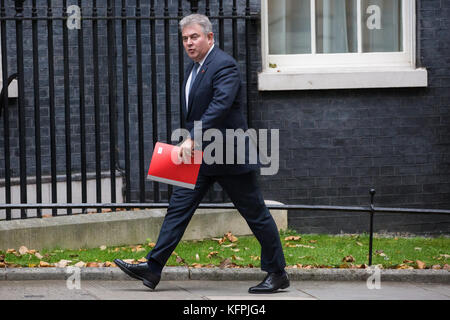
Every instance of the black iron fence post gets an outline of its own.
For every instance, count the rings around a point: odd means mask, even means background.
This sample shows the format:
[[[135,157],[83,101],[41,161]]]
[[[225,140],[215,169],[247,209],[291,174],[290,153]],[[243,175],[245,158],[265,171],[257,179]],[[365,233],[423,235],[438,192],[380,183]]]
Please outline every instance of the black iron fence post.
[[[18,84],[18,99],[19,121],[19,145],[20,167],[20,197],[21,203],[27,203],[27,168],[26,164],[25,121],[25,115],[24,86],[25,88],[24,79],[24,57],[23,34],[23,20],[22,22],[24,6],[23,5],[24,0],[15,0],[15,7],[16,13],[15,17],[19,19],[16,20],[16,38],[17,60]],[[21,209],[21,218],[26,219],[26,213],[25,209]]]
[[[369,231],[370,235],[369,240],[369,266],[373,265],[372,264],[372,259],[373,239],[373,219],[375,210],[374,207],[374,197],[376,192],[375,189],[371,189],[370,192],[371,197],[370,212],[370,222]]]

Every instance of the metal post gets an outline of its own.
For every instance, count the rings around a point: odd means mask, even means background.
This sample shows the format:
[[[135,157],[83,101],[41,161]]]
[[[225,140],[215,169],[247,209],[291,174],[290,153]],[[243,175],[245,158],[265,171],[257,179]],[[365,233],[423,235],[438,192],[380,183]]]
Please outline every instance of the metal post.
[[[373,225],[374,207],[374,197],[376,192],[375,189],[371,189],[370,192],[371,197],[370,212],[370,222],[369,231],[370,235],[369,242],[369,266],[373,265],[372,264],[372,260],[373,232]]]
[[[198,1],[200,0],[188,0],[190,3],[191,12],[193,13],[197,13],[198,9]]]
[[[23,5],[24,0],[15,0],[16,19],[16,37],[17,59],[18,85],[18,96],[19,134],[19,155],[20,159],[19,163],[20,169],[20,195],[21,203],[27,203],[27,175],[26,154],[25,109],[24,90],[25,86],[24,79],[24,56],[23,33],[23,22],[22,22],[24,6]],[[23,219],[27,218],[25,209],[21,209],[21,218]],[[3,84],[7,86],[7,83]]]

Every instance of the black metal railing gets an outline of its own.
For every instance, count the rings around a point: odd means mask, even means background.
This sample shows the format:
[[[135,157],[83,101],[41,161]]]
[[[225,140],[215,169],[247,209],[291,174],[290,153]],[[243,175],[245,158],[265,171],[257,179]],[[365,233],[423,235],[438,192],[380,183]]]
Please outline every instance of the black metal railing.
[[[178,28],[178,22],[183,16],[192,12],[201,12],[209,16],[215,29],[219,47],[233,55],[242,67],[247,103],[246,115],[250,124],[252,76],[250,33],[257,29],[252,23],[259,20],[259,16],[251,13],[249,0],[238,3],[234,0],[225,5],[223,0],[213,1],[143,1],[137,0],[77,1],[81,17],[79,28],[68,28],[67,22],[74,17],[68,6],[68,0],[0,0],[1,55],[3,83],[7,83],[10,74],[17,73],[18,98],[13,106],[9,101],[7,89],[2,97],[3,143],[0,151],[5,155],[0,161],[0,184],[4,191],[6,204],[11,204],[14,197],[11,187],[18,186],[21,205],[20,218],[30,217],[25,205],[29,201],[40,203],[44,201],[44,180],[50,182],[50,203],[74,203],[74,174],[79,176],[81,203],[87,203],[90,196],[95,194],[95,203],[105,202],[104,192],[109,192],[111,203],[117,203],[119,193],[127,203],[168,201],[172,191],[170,186],[146,181],[149,157],[156,141],[169,141],[172,129],[183,125],[180,94],[187,61]],[[211,202],[226,201],[225,192],[213,189],[205,199]],[[88,178],[95,172],[95,191],[88,187]],[[8,206],[5,213],[5,220],[15,218]],[[123,190],[116,189],[119,176],[123,181]],[[108,174],[109,183],[105,186],[101,178]],[[59,215],[56,205],[51,208],[54,216]],[[42,208],[37,208],[36,217],[42,217]],[[35,191],[30,192],[30,178],[34,183]],[[72,207],[67,207],[66,214],[72,214]],[[60,190],[62,181],[65,188]]]

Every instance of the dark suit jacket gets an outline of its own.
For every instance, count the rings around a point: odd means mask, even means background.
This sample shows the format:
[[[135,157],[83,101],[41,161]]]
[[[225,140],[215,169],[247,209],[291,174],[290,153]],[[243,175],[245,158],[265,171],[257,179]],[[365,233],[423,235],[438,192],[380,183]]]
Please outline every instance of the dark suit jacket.
[[[223,51],[215,45],[213,49],[209,54],[197,74],[189,95],[188,110],[186,111],[185,100],[185,88],[188,77],[192,70],[194,63],[190,64],[186,71],[182,93],[183,113],[185,120],[185,128],[190,131],[192,139],[194,136],[194,121],[202,121],[202,128],[203,132],[214,127],[223,133],[223,141],[226,142],[225,129],[241,129],[245,131],[248,129],[242,110],[241,83],[239,68],[235,59]],[[225,164],[225,148],[224,151],[224,164],[202,164],[200,172],[206,175],[241,174],[257,169],[260,165],[249,163],[248,154],[248,145],[246,144],[245,164],[236,164],[238,156],[242,157],[243,155],[237,153],[236,142],[236,138],[233,144],[235,161],[234,164]],[[203,142],[203,150],[209,143]]]

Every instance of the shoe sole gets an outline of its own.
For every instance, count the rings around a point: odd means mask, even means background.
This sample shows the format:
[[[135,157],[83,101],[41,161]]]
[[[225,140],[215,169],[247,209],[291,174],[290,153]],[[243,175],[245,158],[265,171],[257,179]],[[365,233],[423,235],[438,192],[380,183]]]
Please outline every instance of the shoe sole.
[[[135,279],[142,281],[145,286],[153,290],[155,289],[156,285],[153,283],[133,273],[127,269],[116,262],[114,263],[125,273],[129,276]]]
[[[249,291],[251,290],[247,291],[252,294],[266,294],[275,293],[280,289],[285,289],[289,287],[290,285],[290,283],[288,283],[283,285],[278,289],[270,291]]]

